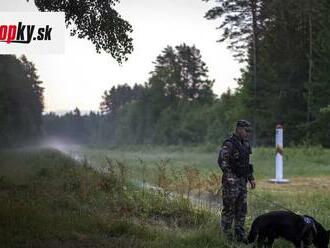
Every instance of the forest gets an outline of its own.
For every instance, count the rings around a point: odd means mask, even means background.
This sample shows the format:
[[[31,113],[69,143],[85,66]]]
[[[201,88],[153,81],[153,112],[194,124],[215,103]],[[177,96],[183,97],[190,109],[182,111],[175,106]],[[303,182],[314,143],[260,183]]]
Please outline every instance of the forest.
[[[43,88],[34,64],[25,57],[18,58],[10,55],[1,55],[0,60],[0,147],[16,146],[42,137],[53,136],[61,137],[80,143],[97,145],[142,144],[186,145],[193,144],[220,144],[232,131],[236,119],[247,119],[253,123],[253,146],[272,146],[274,142],[274,129],[277,124],[283,124],[285,131],[285,146],[305,145],[319,145],[330,148],[330,132],[327,125],[330,120],[330,64],[329,60],[330,48],[330,4],[327,0],[277,1],[265,1],[259,0],[243,1],[221,0],[204,15],[206,19],[221,21],[219,38],[219,42],[226,42],[236,58],[244,65],[240,76],[237,80],[238,88],[229,90],[217,97],[212,90],[214,80],[208,76],[208,68],[198,48],[184,43],[165,47],[154,60],[154,67],[147,82],[138,82],[134,85],[120,84],[104,90],[104,95],[100,99],[100,110],[86,114],[81,114],[79,107],[63,115],[55,113],[43,113]]]

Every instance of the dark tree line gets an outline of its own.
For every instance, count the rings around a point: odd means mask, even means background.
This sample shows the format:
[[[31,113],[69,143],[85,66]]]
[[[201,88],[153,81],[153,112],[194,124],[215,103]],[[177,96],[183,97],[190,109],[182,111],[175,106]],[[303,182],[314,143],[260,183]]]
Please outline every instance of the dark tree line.
[[[79,109],[76,108],[72,111],[70,111],[65,114],[60,116],[52,112],[48,113],[43,116],[43,125],[45,128],[45,138],[54,137],[59,138],[63,141],[77,143],[86,143],[84,144],[92,143],[96,141],[100,141],[102,137],[98,136],[102,134],[100,130],[103,117],[100,113],[91,112],[87,115],[82,115]]]
[[[11,55],[1,55],[0,58],[0,148],[7,147],[12,147],[22,143],[26,143],[38,137],[42,131],[41,127],[42,123],[43,99],[43,89],[41,86],[41,82],[36,73],[36,69],[33,63],[28,61],[24,56],[19,59]]]
[[[236,52],[242,49],[246,54],[238,54],[247,61],[247,65],[239,81],[239,87],[233,96],[240,98],[243,113],[248,114],[249,118],[254,121],[257,144],[262,145],[271,145],[273,141],[273,135],[272,131],[277,123],[284,124],[287,144],[315,143],[330,146],[330,142],[325,140],[330,138],[329,131],[324,128],[320,128],[328,117],[328,107],[330,103],[329,91],[330,87],[329,58],[330,53],[329,46],[330,32],[329,28],[330,5],[329,1],[323,0],[266,0],[220,0],[205,16],[209,19],[220,19],[223,32],[222,38],[230,41],[231,47]],[[328,138],[319,138],[323,136]]]

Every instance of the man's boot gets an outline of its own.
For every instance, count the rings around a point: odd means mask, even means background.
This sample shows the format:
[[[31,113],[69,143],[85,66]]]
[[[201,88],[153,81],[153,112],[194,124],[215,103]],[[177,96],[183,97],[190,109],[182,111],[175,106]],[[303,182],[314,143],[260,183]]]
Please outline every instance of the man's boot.
[[[222,230],[222,232],[224,236],[228,241],[232,241],[233,240],[233,236],[231,228],[230,230]]]
[[[224,223],[222,222],[220,226],[221,232],[226,239],[230,241],[234,240],[233,239],[233,234],[231,226],[226,223]]]
[[[233,241],[233,233],[231,228],[225,228],[221,227],[221,232],[224,237],[229,241]]]
[[[243,227],[235,227],[235,238],[237,242],[241,242],[247,244],[247,239],[245,233],[245,231]]]

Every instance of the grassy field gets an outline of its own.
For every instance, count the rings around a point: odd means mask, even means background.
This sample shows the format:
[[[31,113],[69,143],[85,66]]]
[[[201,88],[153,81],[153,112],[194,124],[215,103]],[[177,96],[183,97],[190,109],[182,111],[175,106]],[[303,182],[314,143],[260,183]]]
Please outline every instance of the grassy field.
[[[268,211],[281,209],[280,205],[302,214],[308,214],[314,216],[329,229],[330,225],[330,150],[319,147],[300,147],[296,148],[286,148],[284,152],[284,177],[290,180],[290,184],[280,185],[270,184],[269,179],[275,178],[275,148],[257,148],[253,150],[252,161],[254,165],[257,184],[257,189],[249,193],[249,215],[247,219],[247,226],[249,226],[253,219],[257,216]],[[221,172],[217,165],[218,147],[211,146],[179,147],[128,146],[107,150],[86,148],[82,151],[92,164],[96,161],[95,166],[106,163],[107,159],[119,161],[127,165],[131,178],[141,181],[145,180],[173,191],[179,191],[186,195],[191,192],[197,192],[200,187],[202,192],[207,192],[210,200],[219,199],[218,191],[220,184]],[[285,247],[280,242],[278,247]]]
[[[186,198],[196,198],[212,202],[221,200],[218,194],[220,173],[217,164],[217,147],[208,146],[202,147],[152,147],[145,146],[119,147],[108,150],[67,146],[61,149],[70,155],[51,149],[26,149],[0,153],[0,244],[4,247],[241,247],[223,239],[218,229],[218,214],[205,206],[193,204]],[[330,150],[318,148],[291,148],[285,150],[285,177],[291,180],[291,184],[283,185],[269,184],[267,180],[274,177],[274,150],[269,148],[259,148],[254,150],[253,158],[258,186],[254,193],[249,193],[249,212],[246,224],[248,228],[255,217],[262,213],[279,208],[278,203],[299,213],[312,215],[326,227],[330,228]],[[150,190],[146,187],[141,187],[141,181],[143,186],[148,183],[164,187],[164,191]],[[291,247],[287,242],[277,241],[274,247]],[[79,158],[81,162],[71,159],[72,156]],[[175,196],[169,192],[176,192]]]
[[[104,164],[106,157],[120,161],[131,167],[138,168],[141,162],[145,164],[149,167],[155,168],[156,164],[162,161],[166,161],[168,166],[180,168],[184,166],[189,166],[197,168],[203,173],[207,173],[213,170],[218,171],[217,159],[218,157],[218,147],[210,146],[189,147],[177,146],[170,147],[138,146],[121,147],[109,149],[98,149],[88,148],[80,149],[79,152],[86,155],[89,160],[97,166]],[[289,178],[302,176],[307,177],[327,175],[330,176],[330,150],[317,147],[311,148],[286,148],[284,154],[285,172],[285,176]],[[275,168],[274,163],[275,153],[275,149],[271,148],[257,148],[253,150],[252,159],[255,169],[256,177],[260,179],[269,179],[275,177]]]
[[[187,199],[170,197],[161,192],[142,190],[129,183],[123,173],[111,168],[106,172],[99,172],[85,164],[77,162],[70,157],[56,150],[28,150],[1,152],[0,158],[0,247],[192,247],[223,246],[223,240],[217,234],[217,225],[216,220],[208,210],[195,209]]]

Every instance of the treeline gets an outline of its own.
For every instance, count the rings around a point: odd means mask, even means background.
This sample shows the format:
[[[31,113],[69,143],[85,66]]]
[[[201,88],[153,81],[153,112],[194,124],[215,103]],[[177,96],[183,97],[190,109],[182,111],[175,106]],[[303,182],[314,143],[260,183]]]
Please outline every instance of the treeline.
[[[36,69],[33,63],[27,60],[27,59],[24,55],[19,59],[11,55],[1,55],[0,58],[0,149],[6,147],[13,147],[20,144],[26,144],[36,139],[42,132],[43,92],[40,81],[36,73]]]
[[[229,109],[221,109],[224,101],[229,106],[232,99],[227,99],[230,93],[225,94],[221,101],[217,100],[212,90],[214,81],[208,78],[208,70],[201,57],[200,51],[196,47],[183,44],[174,48],[169,46],[165,48],[155,61],[155,66],[148,81],[143,85],[136,84],[132,87],[126,84],[115,86],[104,92],[100,106],[100,113],[91,113],[82,117],[78,109],[61,117],[51,113],[44,117],[46,131],[52,136],[70,137],[80,141],[99,144],[193,144],[209,142],[215,143],[232,129],[232,123],[236,117],[233,113],[229,115]],[[83,122],[76,122],[79,118]]]
[[[273,129],[276,123],[284,124],[285,131],[285,140],[287,144],[315,143],[330,146],[330,133],[327,127],[330,120],[330,69],[330,28],[330,2],[326,0],[228,0],[221,0],[216,2],[216,6],[206,13],[206,19],[219,19],[221,23],[220,28],[223,32],[220,39],[229,41],[229,46],[238,58],[248,63],[239,80],[239,88],[235,94],[240,100],[243,112],[247,114],[249,119],[254,121],[257,145],[272,144]]]
[[[148,81],[143,85],[120,85],[105,92],[101,105],[101,112],[98,116],[98,130],[93,131],[93,137],[97,137],[96,142],[116,144],[165,144],[220,143],[232,131],[235,120],[244,118],[252,121],[254,129],[254,145],[274,145],[274,129],[277,124],[283,124],[285,131],[285,145],[315,144],[330,147],[330,82],[330,2],[325,0],[278,0],[274,1],[256,0],[221,0],[215,2],[215,6],[206,13],[206,19],[220,19],[222,33],[219,40],[227,40],[230,48],[238,59],[246,62],[236,89],[225,93],[219,98],[215,97],[212,91],[213,80],[209,79],[206,65],[202,60],[198,49],[184,44],[176,47],[166,47],[156,60],[154,69]],[[219,65],[219,73],[226,69],[225,65]]]
[[[200,51],[196,47],[183,44],[174,48],[169,46],[165,48],[155,61],[155,66],[148,81],[143,85],[136,84],[132,87],[126,84],[115,86],[104,92],[100,106],[100,112],[96,113],[92,112],[87,115],[82,115],[78,109],[61,116],[51,113],[44,116],[44,124],[46,133],[51,136],[55,136],[73,140],[84,143],[101,144],[162,144],[166,145],[211,143],[218,144],[233,130],[233,125],[237,119],[248,117],[243,111],[244,102],[242,104],[239,94],[229,91],[223,94],[220,99],[215,96],[212,90],[213,80],[209,80],[207,68],[201,57]]]
[[[230,48],[238,59],[246,63],[238,82],[238,88],[233,91],[228,91],[218,98],[214,95],[212,88],[214,81],[209,78],[207,67],[203,61],[199,50],[195,47],[184,44],[174,47],[167,46],[154,62],[154,68],[146,83],[132,86],[119,85],[104,92],[100,106],[100,112],[82,115],[78,109],[61,116],[52,113],[44,116],[44,129],[46,135],[62,136],[86,143],[103,144],[178,144],[221,143],[225,137],[231,133],[235,120],[244,118],[252,121],[254,128],[254,145],[274,145],[274,129],[277,124],[283,124],[285,131],[285,145],[314,144],[330,147],[330,49],[330,2],[326,0],[221,0],[214,2],[215,6],[206,13],[205,17],[209,19],[220,19],[221,40],[227,40]],[[28,139],[40,132],[42,104],[42,88],[31,63],[11,56],[1,56],[0,114],[1,136],[1,145],[10,144]],[[219,64],[219,73],[227,68]]]

